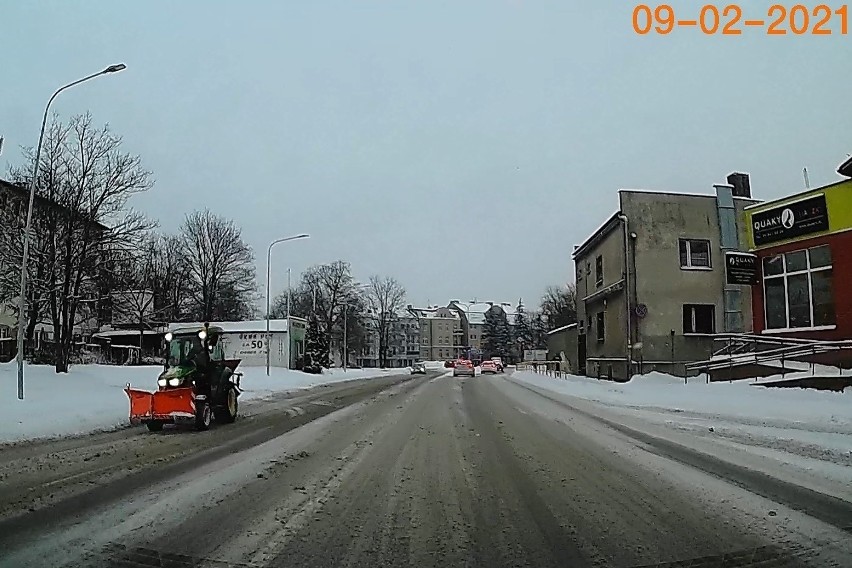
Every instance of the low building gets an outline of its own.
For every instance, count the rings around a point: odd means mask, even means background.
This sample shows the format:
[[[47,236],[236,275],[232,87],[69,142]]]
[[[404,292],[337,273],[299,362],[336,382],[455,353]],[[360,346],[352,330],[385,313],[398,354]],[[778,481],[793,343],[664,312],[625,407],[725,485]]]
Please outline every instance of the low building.
[[[852,256],[852,180],[848,179],[829,185],[746,208],[747,241],[751,251],[756,254],[759,283],[753,287],[752,302],[754,332],[760,334],[809,339],[836,340],[852,338]]]
[[[751,330],[751,287],[726,284],[726,253],[747,250],[744,210],[754,204],[747,174],[730,174],[727,184],[715,185],[715,194],[700,194],[629,190],[619,190],[619,209],[574,251],[578,321],[577,369],[590,376],[622,379],[655,369],[676,374],[685,373],[685,364],[709,358],[712,347],[712,335],[718,332],[745,332]]]
[[[223,329],[222,343],[226,359],[241,359],[241,366],[265,366],[267,358],[266,319],[240,322],[209,322],[209,326],[217,326]],[[269,349],[270,366],[294,369],[300,358],[304,356],[307,322],[304,318],[291,317],[286,319],[275,319],[269,321],[270,332]],[[191,322],[187,323],[169,323],[169,330],[191,327],[202,328],[204,324],[200,322]]]
[[[547,334],[547,361],[562,361],[561,370],[570,373],[576,373],[578,369],[577,352],[577,343],[578,339],[577,332],[578,324],[574,323],[551,330]]]

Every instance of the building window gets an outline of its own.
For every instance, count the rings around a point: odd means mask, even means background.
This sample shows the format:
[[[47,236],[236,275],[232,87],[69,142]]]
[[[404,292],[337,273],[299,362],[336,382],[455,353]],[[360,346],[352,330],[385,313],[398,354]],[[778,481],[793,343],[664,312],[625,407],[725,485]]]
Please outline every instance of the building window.
[[[703,269],[707,269],[711,268],[710,248],[710,242],[707,240],[693,239],[680,239],[679,244],[680,264],[682,269],[692,269],[696,268]]]
[[[835,325],[835,314],[832,290],[832,267],[831,252],[828,244],[817,247],[775,255],[763,259],[763,275],[765,315],[766,329],[797,329]]]
[[[597,342],[604,342],[605,338],[605,312],[598,312],[596,316],[596,324]]]
[[[710,334],[715,333],[715,305],[685,304],[683,307],[683,334]]]
[[[598,287],[602,286],[604,277],[603,274],[603,260],[602,255],[597,255],[595,263],[595,270],[596,286]]]

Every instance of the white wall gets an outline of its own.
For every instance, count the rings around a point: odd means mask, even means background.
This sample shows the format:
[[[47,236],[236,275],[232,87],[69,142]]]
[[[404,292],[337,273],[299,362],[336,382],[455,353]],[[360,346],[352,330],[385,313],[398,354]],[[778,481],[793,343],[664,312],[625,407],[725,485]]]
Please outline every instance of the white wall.
[[[266,353],[265,332],[242,333],[234,332],[225,332],[222,337],[225,359],[241,359],[240,366],[266,366]],[[270,366],[288,368],[289,358],[289,341],[287,332],[272,332],[270,344]]]

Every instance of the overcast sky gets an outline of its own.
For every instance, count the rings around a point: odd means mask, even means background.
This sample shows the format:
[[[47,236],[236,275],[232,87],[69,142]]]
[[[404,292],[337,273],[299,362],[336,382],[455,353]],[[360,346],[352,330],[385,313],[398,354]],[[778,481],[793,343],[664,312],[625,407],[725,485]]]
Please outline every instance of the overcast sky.
[[[20,159],[19,146],[36,144],[43,105],[56,87],[120,61],[129,69],[63,92],[52,107],[63,118],[86,111],[124,137],[125,150],[140,154],[157,181],[151,192],[133,199],[133,205],[160,221],[163,230],[175,231],[188,211],[205,206],[236,221],[257,256],[259,281],[263,286],[267,243],[279,237],[307,231],[312,239],[277,246],[273,254],[273,292],[282,290],[290,266],[295,277],[310,264],[348,259],[358,280],[375,273],[398,277],[416,304],[472,299],[534,303],[545,287],[574,278],[570,251],[616,209],[618,188],[706,192],[733,170],[750,172],[755,198],[773,198],[803,189],[802,168],[808,166],[812,186],[838,180],[835,167],[852,151],[849,66],[850,36],[769,36],[754,28],[739,36],[705,36],[693,28],[663,36],[636,36],[631,25],[632,2],[508,1],[302,1],[298,2],[24,1],[0,0],[3,46],[0,68],[0,134],[6,141],[0,161],[3,173]],[[672,0],[680,18],[696,17],[701,1]],[[770,2],[745,2],[745,17],[765,17]]]

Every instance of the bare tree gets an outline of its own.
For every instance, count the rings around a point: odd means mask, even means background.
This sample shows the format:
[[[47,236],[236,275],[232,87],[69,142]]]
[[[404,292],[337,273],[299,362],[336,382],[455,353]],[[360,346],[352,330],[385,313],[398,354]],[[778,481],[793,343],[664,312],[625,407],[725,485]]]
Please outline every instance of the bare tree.
[[[74,116],[66,125],[58,124],[55,118],[47,132],[35,189],[41,206],[33,228],[33,257],[28,267],[32,289],[30,294],[32,313],[23,315],[29,327],[38,319],[48,314],[53,325],[54,363],[57,372],[66,372],[71,348],[76,334],[83,330],[77,326],[91,327],[96,319],[98,298],[97,281],[112,251],[130,247],[135,237],[151,225],[143,216],[127,209],[127,201],[134,194],[148,189],[152,186],[151,173],[142,168],[140,157],[121,151],[121,138],[112,133],[107,126],[98,128],[93,125],[91,115]],[[34,162],[29,152],[30,163],[14,171],[13,177],[23,182],[31,180]],[[17,250],[19,243],[14,241],[8,248]],[[20,256],[15,264],[20,269]]]
[[[140,243],[115,263],[114,276],[114,287],[110,290],[111,324],[129,326],[139,332],[139,345],[140,351],[144,346],[143,338],[145,330],[150,330],[162,321],[162,310],[157,310],[155,293],[157,274],[156,270],[158,239],[154,235],[141,239]]]
[[[569,283],[561,287],[553,286],[547,287],[541,300],[540,311],[550,329],[554,329],[560,327],[576,322],[577,313],[576,306],[576,290],[573,283]]]
[[[154,294],[155,311],[159,314],[164,322],[178,322],[184,320],[189,309],[188,293],[189,269],[184,260],[182,241],[179,236],[171,235],[163,235],[156,238],[153,244],[153,260],[152,265],[153,273],[152,286]]]
[[[253,312],[252,305],[256,288],[254,257],[251,249],[242,239],[241,231],[232,221],[216,215],[207,209],[187,216],[180,230],[182,260],[187,270],[186,291],[190,306],[187,314],[200,321],[212,321],[216,319],[239,319]]]
[[[367,299],[369,308],[368,315],[372,320],[378,338],[379,363],[381,368],[387,367],[388,355],[389,337],[392,323],[397,318],[397,314],[404,305],[405,299],[405,290],[399,282],[391,277],[382,277],[374,275],[370,279],[367,291]]]

